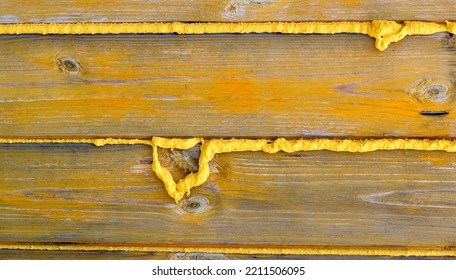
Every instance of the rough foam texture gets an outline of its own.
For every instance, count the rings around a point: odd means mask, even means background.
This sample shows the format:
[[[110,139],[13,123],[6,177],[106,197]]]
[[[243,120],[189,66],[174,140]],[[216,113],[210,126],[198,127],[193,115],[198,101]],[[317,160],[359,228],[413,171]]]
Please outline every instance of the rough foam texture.
[[[386,49],[390,43],[396,42],[402,39],[408,35],[428,35],[440,32],[456,33],[456,22],[450,22],[441,23],[412,21],[407,21],[400,23],[394,21],[378,20],[374,20],[370,22],[295,22],[237,23],[183,23],[179,22],[165,23],[66,23],[10,24],[0,24],[0,34],[40,34],[44,35],[49,34],[162,34],[167,33],[190,34],[240,33],[273,33],[296,34],[324,34],[349,33],[366,34],[376,39],[375,45],[378,50],[382,51]]]
[[[371,152],[379,150],[411,150],[456,152],[456,140],[403,139],[378,139],[360,140],[338,139],[308,139],[290,140],[279,138],[275,140],[261,139],[256,140],[242,139],[217,139],[205,140],[201,138],[178,139],[176,138],[170,139],[158,137],[154,137],[150,140],[136,139],[96,138],[92,139],[16,139],[0,138],[0,143],[10,144],[19,143],[74,143],[93,144],[97,146],[112,145],[132,145],[139,144],[151,146],[153,150],[152,157],[153,157],[152,168],[159,179],[163,181],[166,191],[178,203],[185,195],[189,195],[192,188],[204,184],[208,179],[210,170],[209,163],[216,154],[232,152],[253,151],[261,151],[272,154],[282,151],[288,153],[300,151],[312,151],[327,150],[337,152]],[[158,148],[171,149],[189,149],[201,143],[198,172],[190,174],[176,183],[168,169],[160,165],[158,154]]]
[[[153,154],[153,160],[152,169],[163,182],[168,193],[177,202],[182,199],[185,195],[189,195],[192,188],[201,185],[206,182],[209,176],[209,162],[213,159],[216,154],[232,152],[251,151],[261,151],[272,154],[281,151],[288,153],[300,151],[310,151],[327,150],[337,152],[370,152],[380,150],[422,150],[431,151],[440,150],[450,152],[456,152],[456,141],[446,140],[391,139],[351,140],[329,139],[311,139],[287,140],[283,138],[279,138],[274,141],[264,139],[256,140],[234,139],[227,140],[215,139],[204,141],[198,138],[186,139],[169,139],[154,137],[152,138]],[[190,174],[176,183],[168,169],[162,167],[158,159],[158,147],[167,148],[188,149],[200,143],[202,143],[200,148],[201,152],[199,160],[199,167],[198,172]]]

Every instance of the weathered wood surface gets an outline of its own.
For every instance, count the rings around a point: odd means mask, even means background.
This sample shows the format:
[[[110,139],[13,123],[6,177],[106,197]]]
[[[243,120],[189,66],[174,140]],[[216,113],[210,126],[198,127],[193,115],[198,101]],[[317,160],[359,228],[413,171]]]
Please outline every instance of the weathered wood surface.
[[[5,145],[0,147],[0,243],[22,242],[31,243],[122,244],[201,247],[208,246],[295,246],[318,245],[371,246],[424,246],[438,249],[453,248],[456,241],[456,175],[454,154],[441,152],[395,151],[359,154],[322,152],[302,152],[290,154],[234,153],[218,155],[213,162],[210,180],[203,186],[192,190],[192,196],[177,205],[166,193],[161,183],[150,170],[150,148],[141,146],[110,146],[99,148],[88,145]],[[161,151],[161,162],[171,169],[176,179],[193,170],[198,151],[182,153]]]
[[[28,137],[51,136],[131,136],[135,137],[166,136],[208,136],[297,137],[306,136],[377,137],[441,137],[456,136],[454,107],[456,55],[454,40],[445,33],[432,36],[414,36],[394,44],[387,51],[379,52],[374,48],[373,39],[362,35],[294,35],[141,36],[8,36],[0,37],[0,136]]]
[[[316,21],[361,20],[383,19],[400,20],[456,20],[456,6],[453,0],[398,1],[390,0],[345,0],[325,1],[277,0],[175,0],[171,1],[159,0],[135,0],[75,1],[55,0],[51,2],[42,0],[2,0],[0,4],[0,22],[7,23],[36,22],[131,22],[154,21],[292,21]]]
[[[122,251],[118,252],[98,251],[46,251],[24,250],[0,250],[0,260],[15,260],[19,259],[36,260],[96,260],[100,259],[109,260],[188,260],[290,260],[314,260],[323,259],[346,260],[371,259],[376,260],[391,259],[395,260],[402,259],[411,259],[415,260],[424,259],[452,259],[445,257],[399,257],[377,256],[340,256],[330,255],[326,256],[318,255],[263,255],[241,254],[185,253],[163,252],[134,252]]]

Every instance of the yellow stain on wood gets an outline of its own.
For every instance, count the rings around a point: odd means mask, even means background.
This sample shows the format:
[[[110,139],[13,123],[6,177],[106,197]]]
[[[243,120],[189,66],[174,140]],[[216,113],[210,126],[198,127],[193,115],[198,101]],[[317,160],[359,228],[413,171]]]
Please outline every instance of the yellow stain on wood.
[[[411,150],[456,152],[456,140],[430,139],[373,139],[361,140],[339,139],[306,139],[290,140],[279,138],[275,140],[261,139],[254,140],[246,139],[214,139],[206,140],[202,138],[192,138],[186,139],[154,137],[150,140],[138,139],[122,139],[106,138],[84,139],[17,139],[1,138],[0,143],[8,144],[19,143],[66,143],[93,144],[97,146],[112,145],[134,145],[139,144],[152,146],[153,156],[152,169],[160,180],[164,183],[167,193],[178,203],[185,195],[189,195],[192,188],[202,185],[208,180],[210,173],[209,163],[216,154],[249,151],[261,151],[272,154],[282,151],[288,153],[303,151],[314,151],[327,150],[337,152],[350,152],[355,153],[371,152],[379,150]],[[189,174],[176,183],[169,170],[161,165],[158,156],[158,148],[171,149],[189,149],[201,143],[198,172]]]
[[[26,23],[18,24],[0,24],[0,34],[117,34],[162,34],[167,33],[190,34],[242,33],[273,33],[296,34],[325,34],[348,33],[366,34],[376,39],[375,45],[378,50],[382,51],[386,49],[391,43],[399,41],[409,35],[428,35],[440,32],[456,33],[456,23],[447,21],[443,23],[414,21],[407,21],[400,23],[394,21],[382,20],[374,20],[370,22],[250,22],[220,23],[184,23],[180,22],[160,23],[145,22],[141,23],[60,23],[30,24]]]
[[[138,246],[90,245],[76,245],[68,244],[62,245],[42,244],[0,244],[0,249],[7,250],[29,250],[52,251],[118,251],[141,252],[174,252],[197,253],[212,253],[235,254],[260,254],[273,255],[277,254],[292,255],[332,255],[385,256],[449,256],[453,257],[456,256],[456,250],[443,248],[415,247],[395,247],[381,246],[377,247],[361,246],[346,247],[342,246],[309,246],[282,248],[260,247],[186,247]]]

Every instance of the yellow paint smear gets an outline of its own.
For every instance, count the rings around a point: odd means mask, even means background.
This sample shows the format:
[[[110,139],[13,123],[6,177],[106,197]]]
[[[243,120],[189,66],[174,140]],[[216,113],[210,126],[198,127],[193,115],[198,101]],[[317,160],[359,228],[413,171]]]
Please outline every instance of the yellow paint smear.
[[[67,244],[63,245],[31,244],[0,244],[0,249],[5,250],[26,250],[49,251],[109,251],[113,252],[117,251],[140,252],[169,252],[200,253],[240,254],[279,255],[334,255],[357,256],[410,256],[443,257],[452,257],[456,256],[456,250],[451,250],[443,248],[415,247],[362,246],[329,246],[325,245],[321,246],[307,246],[287,248],[249,247],[175,247],[133,246],[85,245],[77,245]]]
[[[184,23],[180,22],[160,23],[152,23],[148,22],[138,23],[46,23],[0,24],[0,34],[40,34],[44,35],[49,34],[163,34],[167,33],[188,34],[207,34],[230,33],[272,33],[295,34],[325,34],[348,33],[365,34],[376,39],[375,45],[378,50],[382,51],[386,49],[391,43],[399,41],[409,35],[428,35],[440,32],[456,33],[456,23],[447,21],[443,23],[414,21],[407,21],[400,23],[394,21],[380,20],[374,20],[370,22],[255,22],[217,23]]]
[[[272,154],[280,151],[290,153],[301,151],[314,151],[327,150],[337,152],[349,152],[358,153],[371,152],[379,150],[411,150],[456,152],[456,140],[404,139],[373,139],[361,140],[339,139],[306,139],[290,140],[279,138],[275,140],[261,139],[254,140],[246,139],[214,139],[206,140],[202,138],[192,138],[186,139],[154,137],[150,140],[135,139],[94,138],[90,139],[18,139],[0,138],[0,143],[7,144],[73,143],[84,144],[93,144],[97,146],[112,145],[134,145],[138,144],[151,146],[153,150],[152,155],[153,159],[152,169],[163,183],[168,194],[178,202],[186,195],[190,195],[190,190],[205,183],[209,177],[210,170],[209,163],[216,154],[233,152],[260,151]],[[158,148],[171,149],[189,149],[201,143],[198,172],[189,174],[176,183],[168,169],[160,165],[158,154]]]

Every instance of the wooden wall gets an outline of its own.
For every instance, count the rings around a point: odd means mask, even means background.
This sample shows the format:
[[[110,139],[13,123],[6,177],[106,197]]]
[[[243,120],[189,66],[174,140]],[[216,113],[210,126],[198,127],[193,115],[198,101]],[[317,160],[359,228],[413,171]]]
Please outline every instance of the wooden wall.
[[[61,137],[203,137],[288,138],[311,137],[362,138],[451,138],[456,136],[454,97],[456,93],[456,41],[452,35],[441,33],[430,36],[410,36],[381,52],[374,48],[374,40],[364,35],[281,35],[277,34],[237,35],[144,35],[40,36],[36,35],[0,36],[0,137],[38,138]],[[151,170],[151,149],[145,146],[115,146],[99,147],[77,144],[0,144],[0,248],[14,244],[95,245],[238,248],[303,248],[317,246],[428,248],[453,254],[456,242],[456,154],[441,152],[403,151],[383,151],[361,154],[318,152],[279,153],[274,155],[246,152],[218,155],[211,163],[211,175],[208,182],[192,191],[192,195],[177,204],[166,193],[162,183]],[[316,1],[279,0],[177,1],[113,0],[89,4],[85,1],[7,1],[0,2],[0,23],[184,21],[189,22],[239,21],[324,21],[385,19],[439,21],[456,19],[456,6],[451,0],[420,1]],[[153,258],[322,258],[317,256],[195,254],[168,252],[42,251],[0,250],[0,258]],[[160,150],[160,162],[171,170],[175,180],[197,170],[198,148],[187,151]]]

